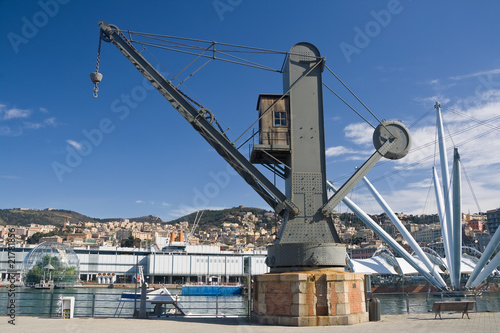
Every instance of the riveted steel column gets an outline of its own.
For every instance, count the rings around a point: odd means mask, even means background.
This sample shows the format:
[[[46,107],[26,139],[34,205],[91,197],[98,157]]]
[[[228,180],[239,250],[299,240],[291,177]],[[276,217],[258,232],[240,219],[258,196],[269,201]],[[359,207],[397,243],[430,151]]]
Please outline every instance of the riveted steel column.
[[[290,125],[291,153],[287,162],[289,169],[285,177],[286,195],[298,208],[300,212],[297,216],[284,217],[282,227],[277,244],[272,246],[268,250],[268,265],[275,271],[310,269],[316,267],[344,267],[346,255],[345,247],[340,242],[331,218],[323,216],[320,209],[327,201],[325,151],[322,85],[322,73],[324,65],[324,61],[316,47],[308,43],[299,43],[292,47],[285,68],[283,80],[284,85],[283,90],[287,91],[293,86],[289,93],[290,97]],[[303,76],[310,71],[309,75]]]

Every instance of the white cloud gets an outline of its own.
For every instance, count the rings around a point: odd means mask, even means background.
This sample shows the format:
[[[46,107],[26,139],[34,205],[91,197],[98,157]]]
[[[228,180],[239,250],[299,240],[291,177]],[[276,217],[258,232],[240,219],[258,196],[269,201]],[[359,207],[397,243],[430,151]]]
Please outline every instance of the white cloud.
[[[12,127],[8,126],[0,126],[0,135],[3,136],[18,136],[23,134],[22,129],[18,127],[17,130],[12,129]]]
[[[23,122],[25,130],[26,129],[38,129],[43,128],[47,126],[50,126],[55,127],[57,124],[55,120],[55,118],[51,117],[53,118],[48,118],[43,121],[38,123],[32,122]]]
[[[43,125],[40,123],[27,122],[23,122],[25,130],[26,129],[38,129],[42,127]]]
[[[18,176],[6,175],[0,175],[0,178],[5,179],[16,179],[20,178]]]
[[[39,108],[40,112],[44,113],[48,113],[48,110],[45,108],[43,107],[41,107]]]
[[[1,105],[0,108],[0,114],[2,114],[2,118],[3,120],[7,120],[19,118],[28,118],[31,114],[31,110],[15,108],[5,109],[5,105]]]
[[[489,70],[477,72],[469,74],[454,76],[450,77],[451,80],[460,80],[482,76],[489,76],[493,75],[500,74],[500,68],[496,68],[496,69]]]
[[[453,156],[453,147],[458,147],[461,158],[462,170],[462,203],[463,211],[477,212],[479,210],[472,195],[471,186],[482,210],[498,208],[498,192],[500,188],[500,178],[496,176],[500,168],[500,136],[500,90],[486,94],[480,95],[473,107],[457,106],[453,108],[442,108],[447,150],[448,163],[450,173],[452,172]],[[440,163],[436,142],[436,131],[435,124],[412,128],[413,147],[408,156],[398,161],[393,168],[403,170],[395,176],[401,180],[400,185],[385,191],[385,196],[390,205],[394,204],[394,210],[415,214],[436,213],[434,194],[433,190],[429,192],[431,169],[434,164],[437,168],[442,181]],[[465,170],[470,181],[470,187],[464,171]],[[425,205],[429,211],[422,212]],[[428,196],[430,203],[426,202]],[[387,184],[392,181],[387,179]]]
[[[438,102],[442,105],[448,104],[450,101],[450,99],[441,94],[436,94],[438,95],[435,95],[427,97],[416,97],[413,99],[416,103],[417,102],[425,104],[430,104],[430,103],[434,104],[437,102]]]
[[[71,140],[67,139],[69,140],[66,140],[67,143],[73,147],[78,150],[82,150],[83,148],[83,146],[79,143],[75,141]]]
[[[368,125],[369,124],[363,123],[355,123],[349,125],[345,127],[344,132],[347,139],[356,144],[363,145],[372,145],[373,128]]]
[[[341,146],[337,146],[335,147],[330,147],[326,149],[326,156],[329,157],[338,156],[346,154],[351,154],[355,152],[354,150]]]
[[[479,212],[470,187],[472,187],[482,211],[499,208],[498,195],[500,188],[500,177],[495,176],[500,172],[500,134],[500,90],[489,90],[474,96],[474,103],[464,103],[460,100],[455,100],[451,107],[442,107],[449,171],[452,172],[454,146],[458,147],[461,158],[462,170],[462,206],[464,212]],[[394,210],[412,214],[436,214],[434,191],[431,187],[432,166],[436,166],[441,178],[440,159],[436,142],[436,110],[428,114],[426,120],[414,125],[411,129],[413,142],[411,151],[405,158],[395,161],[382,159],[367,176]],[[383,210],[375,204],[363,185],[358,185],[353,193],[355,202],[368,213],[379,213]],[[346,127],[346,137],[364,148],[368,140],[363,140],[363,135],[371,139],[372,128],[363,129],[362,124],[354,124]],[[356,146],[350,147],[331,147],[330,156],[341,155],[344,159],[357,156],[349,153],[356,151]]]
[[[43,123],[47,125],[54,126],[56,125],[56,122],[54,117],[49,118],[45,119]]]
[[[140,204],[146,203],[150,205],[160,205],[165,207],[171,205],[167,202],[163,201],[164,202],[150,201],[136,200],[135,203]]]
[[[0,104],[0,121],[9,121],[22,120],[15,125],[9,124],[8,126],[6,125],[0,127],[0,135],[5,136],[18,136],[22,135],[24,129],[29,130],[35,130],[49,126],[54,127],[58,124],[57,123],[54,117],[46,118],[45,120],[36,122],[30,121],[25,121],[32,116],[32,111],[27,109],[22,109],[14,107],[8,107],[4,104]],[[40,110],[43,113],[47,113],[46,109],[41,107]]]

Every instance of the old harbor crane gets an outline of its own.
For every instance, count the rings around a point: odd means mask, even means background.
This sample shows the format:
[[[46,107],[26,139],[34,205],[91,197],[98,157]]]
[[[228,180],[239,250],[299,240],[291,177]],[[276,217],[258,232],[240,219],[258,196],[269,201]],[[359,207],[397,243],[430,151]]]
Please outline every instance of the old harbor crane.
[[[393,121],[380,122],[374,133],[373,140],[376,151],[329,200],[327,194],[322,87],[322,73],[326,65],[317,48],[310,43],[298,43],[287,53],[283,71],[283,94],[259,96],[259,143],[253,146],[250,160],[243,156],[220,128],[212,111],[202,107],[196,107],[192,101],[148,62],[117,27],[101,21],[99,25],[101,33],[100,40],[112,43],[192,126],[282,218],[282,224],[276,243],[268,249],[267,263],[272,272],[281,272],[330,267],[344,267],[346,263],[346,248],[341,243],[334,226],[332,216],[335,207],[375,164],[382,157],[397,159],[404,157],[411,147],[411,135],[403,124]],[[285,194],[279,189],[256,168],[255,164],[278,166],[285,181]],[[95,84],[93,96],[97,96],[97,85],[102,78],[97,65],[96,71],[90,75]]]

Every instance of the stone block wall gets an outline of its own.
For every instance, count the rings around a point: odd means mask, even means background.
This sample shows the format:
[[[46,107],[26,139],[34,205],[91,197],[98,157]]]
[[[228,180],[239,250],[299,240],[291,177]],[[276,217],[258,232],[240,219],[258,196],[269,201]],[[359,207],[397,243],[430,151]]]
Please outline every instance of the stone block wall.
[[[256,277],[253,292],[253,308],[252,319],[260,324],[298,326],[349,325],[368,321],[368,314],[366,310],[364,282],[364,275],[331,270],[312,271],[264,274]]]

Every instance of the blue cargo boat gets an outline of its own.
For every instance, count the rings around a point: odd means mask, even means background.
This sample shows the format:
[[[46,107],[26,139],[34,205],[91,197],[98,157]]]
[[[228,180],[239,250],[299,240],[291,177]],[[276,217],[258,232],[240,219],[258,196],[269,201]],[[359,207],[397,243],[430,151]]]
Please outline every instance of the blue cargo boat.
[[[243,286],[239,285],[218,285],[186,285],[182,286],[182,295],[201,295],[205,296],[212,295],[237,295],[242,294],[243,290]]]

